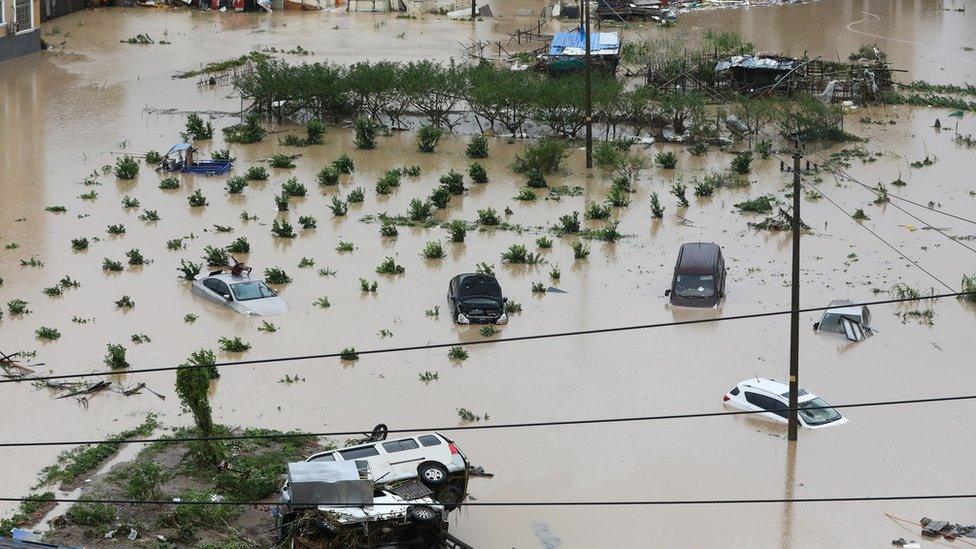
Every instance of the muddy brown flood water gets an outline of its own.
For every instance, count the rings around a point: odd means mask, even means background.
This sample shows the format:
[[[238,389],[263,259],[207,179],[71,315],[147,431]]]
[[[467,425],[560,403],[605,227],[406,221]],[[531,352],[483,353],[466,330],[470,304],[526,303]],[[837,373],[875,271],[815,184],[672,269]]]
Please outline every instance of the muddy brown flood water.
[[[480,339],[477,327],[457,327],[445,313],[447,280],[483,261],[493,264],[506,294],[524,307],[499,334],[503,337],[784,309],[789,306],[789,236],[750,230],[732,204],[768,192],[780,197],[787,180],[775,160],[756,161],[750,189],[724,189],[681,210],[667,191],[672,179],[728,166],[730,155],[716,151],[698,159],[676,148],[680,162],[675,172],[653,168],[642,175],[631,205],[616,212],[628,237],[613,245],[592,241],[589,261],[574,262],[569,238],[558,238],[540,266],[503,266],[499,255],[513,243],[533,244],[559,217],[605,197],[611,177],[596,170],[586,177],[582,152],[574,150],[567,175],[551,178],[550,184],[582,185],[583,196],[531,202],[513,201],[521,180],[505,167],[524,144],[493,138],[486,166],[491,182],[453,200],[437,219],[475,219],[479,208],[513,209],[508,221],[528,231],[470,231],[464,244],[452,244],[444,229],[401,228],[397,239],[379,238],[379,225],[359,221],[364,214],[403,213],[412,198],[426,198],[442,172],[465,169],[464,138],[446,137],[435,154],[416,154],[412,132],[380,138],[377,151],[355,151],[349,130],[330,128],[324,145],[297,150],[279,146],[274,133],[259,145],[231,146],[239,173],[273,152],[302,153],[295,170],[272,170],[268,183],[253,183],[239,196],[226,195],[223,177],[183,177],[179,191],[160,191],[159,176],[143,164],[138,179],[126,183],[105,175],[91,188],[78,183],[123,151],[165,150],[179,139],[185,117],[147,113],[148,108],[232,112],[240,106],[230,87],[197,88],[192,80],[171,80],[175,72],[266,47],[290,49],[299,44],[316,54],[289,61],[459,58],[458,41],[496,38],[524,21],[508,18],[472,23],[334,14],[229,14],[118,9],[83,12],[45,24],[48,42],[68,41],[65,48],[0,64],[0,245],[0,271],[0,303],[25,298],[32,314],[0,319],[0,349],[36,351],[44,372],[68,373],[102,369],[106,343],[124,343],[134,366],[178,365],[196,348],[218,349],[218,337],[239,335],[254,347],[243,355],[221,354],[220,361]],[[469,360],[453,364],[442,350],[365,356],[353,364],[327,359],[224,368],[212,394],[216,420],[220,423],[314,431],[368,428],[379,421],[396,428],[457,425],[457,407],[490,414],[490,423],[720,411],[722,394],[751,375],[785,379],[788,361],[788,316],[612,334],[471,347]],[[794,452],[787,449],[785,429],[754,418],[740,417],[457,433],[452,436],[474,461],[497,475],[470,485],[476,501],[675,500],[966,493],[976,484],[973,404],[961,403],[846,410],[849,425],[802,433]],[[477,547],[880,547],[901,536],[912,536],[882,513],[913,519],[926,515],[964,522],[976,519],[973,500],[645,507],[473,507],[456,514],[452,531]],[[911,77],[941,83],[974,82],[975,11],[944,11],[957,3],[831,0],[805,5],[700,12],[685,15],[678,29],[709,25],[738,30],[762,48],[842,57],[862,43],[877,41]],[[951,299],[935,303],[934,327],[897,318],[898,307],[874,307],[875,338],[854,345],[809,331],[816,314],[801,315],[801,385],[837,403],[974,393],[976,380],[972,359],[976,309]],[[877,161],[855,161],[850,171],[868,184],[904,179],[907,186],[890,191],[973,218],[976,211],[973,153],[930,127],[944,110],[895,108],[854,112],[846,121]],[[825,201],[803,201],[803,218],[814,230],[803,239],[803,306],[825,305],[830,299],[876,300],[896,282],[947,291]],[[134,425],[152,410],[168,425],[185,425],[170,372],[131,377],[168,397],[98,395],[85,407],[23,384],[0,385],[1,441],[99,438]],[[280,328],[275,334],[258,331],[261,320],[237,315],[195,298],[175,271],[181,258],[199,260],[205,245],[224,245],[245,235],[253,248],[246,261],[258,267],[281,266],[295,279],[280,292],[293,309],[269,320]],[[874,206],[871,192],[826,175],[819,187],[848,211],[864,208],[868,226],[955,289],[965,273],[976,273],[976,256],[890,206]],[[729,261],[728,297],[719,309],[700,312],[671,310],[663,297],[680,242],[718,241]],[[2,496],[22,496],[61,448],[3,449]],[[293,200],[288,219],[315,215],[319,226],[287,242],[269,234],[280,184],[293,175],[310,187],[309,197]],[[358,171],[335,188],[317,188],[315,173],[343,151],[354,158]],[[424,172],[387,197],[374,194],[373,185],[383,170],[418,163]],[[101,271],[102,258],[121,260],[136,247],[153,263],[112,275]],[[976,226],[913,208],[914,213],[960,238],[976,234]],[[335,219],[326,204],[361,185],[368,198]],[[559,264],[563,294],[532,295],[529,286]],[[82,284],[56,299],[40,293],[68,273]],[[126,46],[118,41],[144,31],[173,45]],[[418,254],[431,239],[444,241],[448,257],[430,262]],[[405,274],[390,278],[373,272],[387,255],[406,267]],[[655,190],[666,208],[664,220],[651,220],[648,203]],[[47,344],[33,335],[41,325],[60,329],[61,339]],[[201,189],[211,205],[190,210],[185,196]],[[203,150],[224,148],[219,130],[237,119],[216,117],[217,138]],[[87,251],[72,252],[70,239],[99,237]],[[192,234],[184,251],[167,251],[165,241]],[[377,294],[360,293],[360,277],[380,281]],[[147,224],[136,218],[143,209],[156,209],[163,220]],[[932,167],[913,169],[907,165],[928,155],[939,158]],[[862,115],[898,122],[891,126],[857,123]],[[126,313],[113,305],[124,294],[137,304]],[[973,116],[958,121],[962,133],[976,133]],[[439,380],[424,385],[417,377],[425,371],[439,372]],[[141,210],[120,207],[126,195],[140,199]],[[108,236],[105,227],[125,223],[126,235]],[[352,253],[336,253],[339,240],[355,243]],[[129,336],[142,333],[153,341],[133,346]],[[302,257],[314,258],[315,268],[298,269]],[[332,303],[327,310],[312,306],[323,295]],[[233,226],[234,233],[215,233],[213,224]],[[65,205],[67,214],[44,212],[50,205]],[[260,216],[258,221],[241,221],[241,210]],[[93,202],[77,198],[88,190],[99,194]],[[34,256],[44,268],[19,265]],[[333,278],[316,274],[325,267],[338,271]],[[305,381],[278,383],[287,374]],[[439,305],[439,319],[424,315]]]

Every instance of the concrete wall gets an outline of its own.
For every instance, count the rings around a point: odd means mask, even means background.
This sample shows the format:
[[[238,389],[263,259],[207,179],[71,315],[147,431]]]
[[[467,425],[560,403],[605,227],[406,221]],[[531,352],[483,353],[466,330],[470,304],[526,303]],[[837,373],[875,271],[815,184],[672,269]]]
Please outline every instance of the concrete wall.
[[[41,47],[41,34],[40,29],[41,9],[40,0],[33,0],[33,30],[14,34],[8,33],[7,24],[14,20],[14,0],[3,0],[3,22],[0,26],[0,62],[23,55],[40,51]]]

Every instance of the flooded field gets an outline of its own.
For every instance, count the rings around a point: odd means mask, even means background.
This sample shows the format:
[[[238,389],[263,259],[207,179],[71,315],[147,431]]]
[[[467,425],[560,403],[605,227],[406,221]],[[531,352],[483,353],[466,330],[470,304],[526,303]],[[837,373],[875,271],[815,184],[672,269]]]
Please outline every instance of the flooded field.
[[[411,199],[427,197],[442,173],[466,170],[465,136],[444,137],[435,154],[418,154],[412,131],[379,137],[376,151],[355,150],[350,129],[329,127],[324,144],[298,149],[278,145],[278,138],[303,128],[281,125],[259,145],[225,145],[218,129],[237,122],[240,102],[229,86],[199,87],[172,74],[255,50],[301,46],[313,55],[282,55],[290,61],[458,59],[460,41],[497,39],[530,19],[505,16],[524,6],[506,1],[495,10],[506,17],[475,23],[332,13],[230,14],[123,9],[87,11],[46,23],[45,40],[65,47],[0,65],[0,303],[25,299],[31,314],[0,318],[0,350],[35,351],[40,372],[69,373],[102,370],[107,343],[124,344],[133,367],[175,366],[198,348],[219,349],[218,338],[239,336],[252,346],[246,353],[218,353],[218,361],[289,356],[484,339],[477,328],[452,324],[445,299],[450,277],[491,263],[507,296],[524,307],[495,338],[788,309],[790,235],[752,230],[732,204],[767,193],[782,198],[790,178],[774,159],[756,161],[747,189],[722,189],[681,209],[668,191],[673,181],[728,167],[731,155],[716,150],[697,158],[682,148],[654,144],[646,152],[674,150],[678,169],[643,171],[629,206],[613,211],[626,237],[613,245],[593,240],[588,260],[574,260],[570,239],[549,231],[560,216],[604,200],[613,175],[585,169],[583,151],[573,150],[566,174],[549,178],[550,185],[582,186],[582,194],[554,200],[514,201],[523,180],[507,167],[524,142],[490,138],[489,180],[435,213],[436,220],[476,219],[479,208],[512,209],[506,221],[525,230],[472,230],[460,245],[444,229],[400,228],[397,238],[384,238],[363,216],[405,213]],[[459,407],[502,423],[722,411],[721,395],[751,376],[787,378],[789,316],[587,336],[474,346],[464,362],[450,361],[444,349],[363,356],[358,361],[308,360],[224,368],[211,397],[217,423],[312,431],[457,426]],[[459,447],[496,477],[471,481],[476,502],[738,499],[966,493],[976,480],[971,403],[847,409],[847,426],[801,433],[794,451],[788,450],[784,429],[751,416],[452,433]],[[972,523],[976,508],[971,499],[920,502],[822,503],[645,507],[471,507],[454,516],[452,532],[476,547],[879,547],[910,533],[884,516],[933,517]],[[812,4],[698,12],[684,15],[677,29],[637,30],[634,35],[709,26],[739,31],[759,47],[842,58],[863,43],[879,42],[905,79],[958,84],[975,81],[976,14],[946,10],[956,3],[829,0]],[[801,384],[833,404],[969,394],[976,385],[972,356],[976,308],[950,298],[931,304],[933,326],[894,315],[905,307],[874,306],[875,337],[856,345],[808,329],[820,315],[801,315]],[[933,130],[934,119],[956,125],[945,109],[863,108],[848,115],[845,128],[862,137],[871,161],[853,159],[850,172],[863,182],[968,218],[975,212],[974,150],[952,143],[953,132]],[[896,282],[940,293],[951,291],[901,257],[826,200],[805,199],[801,216],[813,231],[803,238],[802,306],[824,306],[830,299],[881,300]],[[129,385],[141,382],[166,397],[99,394],[85,406],[24,384],[3,384],[1,441],[97,439],[139,424],[151,410],[169,427],[190,424],[173,390],[173,371],[120,378]],[[823,173],[819,188],[848,212],[863,208],[867,226],[957,292],[962,275],[976,273],[976,255],[959,244],[972,242],[976,225],[913,207],[912,212],[960,240],[950,241],[853,183]],[[238,174],[274,153],[302,154],[293,170],[271,169],[268,182],[253,182],[239,196],[226,193],[224,177],[183,176],[179,190],[159,190],[160,175],[144,164],[131,182],[102,174],[91,187],[80,183],[120,155],[165,150],[180,141],[186,117],[168,110],[213,112],[216,137],[201,149],[231,148]],[[204,302],[177,275],[181,259],[201,260],[205,246],[225,246],[244,235],[252,250],[239,258],[259,269],[281,266],[294,280],[280,288],[292,311],[269,319],[278,331],[260,331],[261,321]],[[664,295],[680,243],[712,240],[722,246],[729,268],[728,297],[716,311],[671,310]],[[0,485],[5,497],[25,495],[62,447],[4,448]],[[293,239],[275,238],[270,229],[281,184],[293,176],[310,188],[283,216],[297,226],[299,216],[315,216],[319,225]],[[342,152],[351,155],[357,170],[334,187],[318,187],[315,174]],[[376,195],[374,185],[385,170],[415,164],[422,169],[390,195]],[[500,254],[514,243],[542,253],[545,265],[503,265]],[[333,195],[345,196],[361,186],[367,199],[336,219],[328,208]],[[101,270],[104,258],[124,262],[134,248],[152,262],[112,274]],[[52,299],[41,292],[67,274],[81,284]],[[406,268],[401,276],[376,275],[375,268],[389,255]],[[419,255],[426,242],[441,240],[447,257],[431,261]],[[141,46],[119,43],[141,32],[173,44]],[[41,326],[59,329],[60,339],[45,343],[34,336]],[[660,194],[665,217],[650,218],[650,193]],[[186,196],[199,189],[210,205],[190,209]],[[968,115],[958,121],[960,133],[976,134],[976,119]],[[531,293],[533,281],[557,287],[567,293]],[[359,278],[378,281],[377,293],[360,292]],[[87,251],[72,251],[72,238],[92,241]],[[555,240],[551,250],[536,250],[539,235]],[[148,208],[159,212],[158,223],[137,219]],[[125,294],[136,303],[129,311],[114,305]],[[168,250],[165,242],[179,237],[186,249]],[[140,208],[122,208],[125,196],[140,200]],[[112,224],[125,224],[124,236],[105,232]],[[353,252],[336,252],[339,241],[354,243]],[[439,373],[430,384],[417,379],[426,371]],[[927,157],[937,161],[926,168],[909,166]],[[44,266],[21,266],[33,257]]]

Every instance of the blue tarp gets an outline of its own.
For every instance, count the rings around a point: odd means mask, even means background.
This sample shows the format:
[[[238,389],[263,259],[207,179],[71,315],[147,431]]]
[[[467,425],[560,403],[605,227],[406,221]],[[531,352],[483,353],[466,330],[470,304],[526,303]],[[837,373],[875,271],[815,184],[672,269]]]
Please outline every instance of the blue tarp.
[[[550,45],[549,55],[581,55],[586,46],[585,39],[585,32],[581,27],[572,31],[555,34]],[[591,53],[599,52],[603,54],[618,52],[620,43],[617,32],[590,32],[590,45]],[[571,51],[566,52],[567,48]]]
[[[182,143],[173,146],[168,152],[167,155],[172,154],[178,152],[182,152],[187,150],[191,148],[191,144],[187,143]]]

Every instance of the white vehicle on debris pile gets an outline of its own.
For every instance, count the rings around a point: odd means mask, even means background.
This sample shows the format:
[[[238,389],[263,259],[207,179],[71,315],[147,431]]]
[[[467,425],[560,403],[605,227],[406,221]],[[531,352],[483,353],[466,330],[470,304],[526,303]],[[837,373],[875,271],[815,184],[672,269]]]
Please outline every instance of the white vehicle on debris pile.
[[[782,423],[788,423],[789,395],[789,385],[776,380],[758,377],[742,381],[723,397],[724,404],[740,410],[759,412],[757,415]],[[839,425],[849,422],[838,411],[828,405],[822,398],[801,388],[798,392],[798,413],[799,425],[805,428],[816,429]]]
[[[218,304],[228,307],[242,314],[258,316],[266,316],[284,313],[289,310],[288,304],[260,279],[250,278],[250,268],[238,269],[236,265],[232,272],[214,271],[206,275],[197,275],[192,283],[191,288],[192,293]]]

